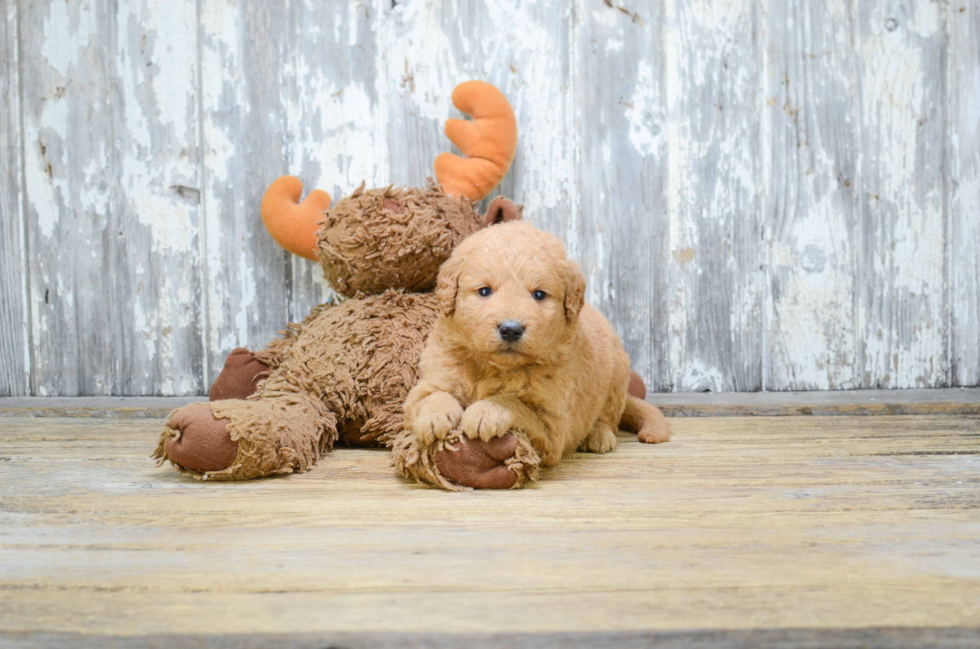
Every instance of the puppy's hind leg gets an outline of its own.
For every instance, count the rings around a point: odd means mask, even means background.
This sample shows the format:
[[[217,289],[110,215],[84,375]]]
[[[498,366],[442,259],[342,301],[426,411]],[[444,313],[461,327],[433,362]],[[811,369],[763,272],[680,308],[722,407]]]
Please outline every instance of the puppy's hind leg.
[[[579,451],[601,454],[614,450],[616,446],[617,440],[615,432],[606,424],[600,421],[596,423],[592,430],[578,448]]]

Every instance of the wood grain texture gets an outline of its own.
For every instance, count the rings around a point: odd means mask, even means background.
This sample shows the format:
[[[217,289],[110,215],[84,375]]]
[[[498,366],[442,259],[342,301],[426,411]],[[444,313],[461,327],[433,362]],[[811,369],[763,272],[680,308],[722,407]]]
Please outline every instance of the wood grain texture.
[[[282,155],[287,173],[299,176],[306,184],[305,192],[320,187],[337,200],[349,194],[363,182],[369,187],[380,187],[389,182],[387,146],[388,121],[382,103],[383,62],[381,36],[383,12],[389,4],[385,0],[351,3],[326,3],[315,0],[287,2],[288,30],[278,37],[287,52],[279,90],[286,117],[283,129]],[[290,275],[288,279],[289,321],[297,322],[305,318],[313,307],[335,297],[318,264],[290,255]]]
[[[197,250],[199,221],[198,194],[195,3],[187,0],[158,4],[135,0],[129,2],[21,3],[22,61],[32,80],[23,85],[24,140],[32,338],[34,394],[168,394],[201,392],[201,314],[198,308],[201,268]]]
[[[30,393],[30,353],[27,293],[27,251],[25,247],[23,208],[21,144],[18,14],[16,0],[0,0],[0,101],[3,105],[0,115],[0,396],[25,395]]]
[[[634,16],[604,3],[581,2],[577,4],[575,89],[581,142],[578,221],[566,238],[586,274],[590,302],[612,321],[631,359],[632,368],[645,379],[649,390],[670,390],[670,340],[669,329],[670,261],[668,234],[667,172],[668,166],[664,31],[661,10],[654,5]]]
[[[949,3],[947,25],[948,38],[947,61],[947,136],[946,167],[948,175],[945,189],[948,199],[949,212],[947,262],[951,378],[954,385],[966,386],[980,384],[980,3],[976,0],[962,0]]]
[[[260,348],[289,320],[287,284],[292,263],[288,254],[271,239],[261,221],[258,209],[264,190],[273,179],[289,171],[283,151],[288,130],[281,85],[284,71],[290,64],[287,47],[290,21],[278,3],[240,3],[233,0],[202,0],[200,4],[201,118],[201,139],[203,148],[202,195],[205,219],[206,296],[204,302],[207,323],[205,381],[207,390],[223,366],[225,356],[236,346]]]
[[[856,4],[855,36],[860,83],[862,159],[860,173],[861,224],[858,278],[863,367],[862,387],[912,387],[949,385],[949,366],[947,353],[948,317],[945,287],[945,189],[943,180],[945,128],[943,103],[945,78],[943,60],[945,49],[944,8],[940,3],[878,0]]]
[[[764,262],[762,227],[763,186],[760,114],[762,110],[762,46],[760,39],[760,6],[749,1],[718,4],[702,0],[667,0],[665,31],[669,163],[668,204],[671,263],[670,318],[671,388],[678,391],[749,391],[762,389]]]
[[[337,632],[203,635],[197,634],[155,634],[132,637],[112,637],[112,649],[183,646],[216,648],[261,649],[271,646],[299,649],[322,649],[326,647],[342,647],[346,649],[362,649],[398,647],[406,649],[454,649],[465,641],[467,649],[546,649],[554,647],[573,649],[616,648],[638,649],[653,646],[664,649],[765,647],[769,649],[807,647],[833,647],[841,649],[890,649],[894,647],[944,647],[960,649],[973,649],[980,640],[980,630],[968,628],[931,628],[876,627],[856,629],[753,629],[710,631],[628,631],[564,633],[468,633],[464,636],[451,633],[365,633]],[[74,633],[41,633],[0,635],[6,646],[12,649],[62,648],[73,649],[103,649],[108,638]]]
[[[857,235],[859,231],[858,166],[860,132],[857,70],[851,48],[853,18],[849,1],[841,0],[779,2],[769,2],[765,23],[766,99],[763,118],[769,134],[766,167],[765,234],[769,271],[766,316],[767,387],[772,389],[833,390],[861,387],[857,323]]]
[[[319,187],[338,199],[354,190],[363,181],[374,187],[386,182],[384,138],[387,120],[380,115],[378,26],[382,3],[323,3],[305,0],[279,5],[275,3],[245,4],[206,0],[202,5],[203,44],[204,138],[209,157],[206,166],[205,196],[207,216],[209,348],[208,387],[220,371],[228,351],[237,346],[260,348],[287,323],[302,320],[314,306],[334,297],[318,265],[286,253],[269,237],[259,217],[258,206],[268,184],[282,174],[296,175],[305,182],[304,193]]]
[[[516,492],[450,494],[407,484],[394,476],[384,451],[337,449],[305,475],[235,484],[198,483],[154,466],[145,456],[158,432],[160,421],[7,418],[0,422],[0,523],[0,634],[69,633],[124,635],[400,633],[710,632],[714,630],[977,629],[980,618],[980,553],[978,549],[980,418],[948,417],[815,417],[674,419],[674,440],[653,448],[621,434],[617,451],[603,456],[580,454],[545,472],[538,487]]]

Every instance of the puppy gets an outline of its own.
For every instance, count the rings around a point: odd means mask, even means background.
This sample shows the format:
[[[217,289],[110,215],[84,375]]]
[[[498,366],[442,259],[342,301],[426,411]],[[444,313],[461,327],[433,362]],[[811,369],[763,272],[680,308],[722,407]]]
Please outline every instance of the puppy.
[[[557,238],[521,221],[511,221],[483,229],[464,240],[440,269],[436,290],[441,314],[429,336],[420,361],[420,380],[408,395],[405,407],[405,427],[427,445],[446,438],[459,427],[466,436],[488,441],[514,430],[524,431],[545,466],[555,466],[564,455],[578,449],[602,454],[615,448],[618,427],[637,432],[641,442],[656,443],[668,441],[670,433],[666,419],[657,408],[626,393],[630,377],[629,360],[609,322],[584,300],[585,280]]]

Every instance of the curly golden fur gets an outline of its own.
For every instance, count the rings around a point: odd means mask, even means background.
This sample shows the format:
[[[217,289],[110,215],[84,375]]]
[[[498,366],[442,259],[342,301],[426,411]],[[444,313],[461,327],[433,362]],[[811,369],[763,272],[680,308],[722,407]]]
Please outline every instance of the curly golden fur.
[[[439,272],[436,290],[440,315],[430,335],[420,361],[420,381],[410,392],[405,405],[405,428],[424,446],[446,439],[458,427],[468,438],[488,441],[514,431],[525,434],[546,466],[555,466],[564,455],[577,449],[603,454],[614,448],[620,422],[640,433],[641,442],[667,442],[670,434],[666,420],[656,408],[626,394],[630,378],[629,360],[609,322],[585,301],[585,280],[557,238],[517,220],[481,230],[462,242]]]

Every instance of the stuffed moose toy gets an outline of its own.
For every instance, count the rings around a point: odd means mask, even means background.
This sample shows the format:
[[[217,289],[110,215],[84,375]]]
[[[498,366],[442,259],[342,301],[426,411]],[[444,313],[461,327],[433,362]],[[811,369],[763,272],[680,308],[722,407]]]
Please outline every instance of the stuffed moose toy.
[[[455,87],[452,103],[473,120],[448,119],[445,134],[467,157],[442,152],[435,161],[436,180],[423,189],[405,188],[358,189],[332,206],[330,195],[316,189],[301,203],[302,182],[292,176],[279,177],[266,191],[259,211],[272,237],[289,252],[320,262],[325,276],[344,301],[315,307],[301,324],[291,324],[261,352],[234,349],[212,387],[209,403],[194,403],[171,413],[154,454],[161,464],[168,459],[182,474],[208,480],[242,480],[277,474],[306,471],[338,442],[352,446],[392,446],[392,464],[406,477],[448,489],[518,487],[537,478],[538,455],[519,430],[490,442],[463,439],[422,448],[413,435],[403,434],[402,404],[417,380],[417,365],[429,332],[439,313],[434,289],[439,268],[465,236],[496,223],[521,218],[522,208],[499,196],[481,216],[473,206],[493,190],[507,173],[517,148],[517,124],[512,108],[501,92],[486,82],[470,81]],[[634,375],[634,390],[643,387]]]

